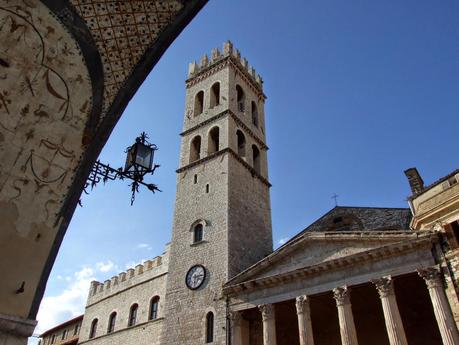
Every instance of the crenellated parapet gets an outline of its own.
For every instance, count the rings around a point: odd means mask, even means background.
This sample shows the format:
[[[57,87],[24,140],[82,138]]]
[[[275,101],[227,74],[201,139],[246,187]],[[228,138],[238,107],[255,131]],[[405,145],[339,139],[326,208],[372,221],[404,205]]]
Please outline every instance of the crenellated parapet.
[[[206,54],[201,58],[199,62],[194,61],[189,64],[188,77],[188,81],[215,67],[220,63],[224,61],[231,61],[258,87],[262,90],[263,81],[260,75],[256,73],[256,71],[253,66],[250,66],[247,59],[242,57],[240,51],[234,48],[231,40],[224,43],[222,52],[217,48],[213,49],[209,58]]]
[[[100,300],[136,285],[163,275],[167,273],[168,267],[168,250],[162,255],[146,261],[141,264],[136,265],[134,268],[130,268],[108,279],[103,282],[93,281],[91,282],[87,305],[90,305]]]

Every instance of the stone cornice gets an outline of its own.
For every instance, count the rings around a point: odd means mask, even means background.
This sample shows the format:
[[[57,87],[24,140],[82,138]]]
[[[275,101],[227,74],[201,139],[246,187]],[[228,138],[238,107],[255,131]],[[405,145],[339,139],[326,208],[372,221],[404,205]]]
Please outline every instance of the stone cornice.
[[[288,282],[299,279],[303,279],[309,277],[339,269],[353,266],[368,262],[376,261],[403,253],[413,251],[419,248],[431,246],[430,245],[439,239],[430,233],[429,236],[424,236],[411,240],[407,240],[387,245],[338,258],[286,272],[267,277],[232,283],[230,281],[226,283],[223,289],[223,294],[226,295],[236,294],[242,291],[249,291],[274,286],[284,282]]]
[[[197,125],[186,130],[179,134],[182,136],[182,137],[207,125],[218,120],[223,118],[227,116],[231,116],[236,123],[241,127],[260,145],[261,149],[268,150],[268,146],[245,124],[244,124],[242,120],[237,117],[231,110],[228,109],[198,124]]]
[[[431,221],[438,218],[438,213],[443,212],[447,210],[455,211],[457,206],[459,205],[459,194],[457,194],[442,202],[438,205],[422,212],[422,213],[415,214],[412,220],[411,225],[414,229],[418,228],[420,224]],[[422,202],[420,205],[429,201],[439,195],[436,195]]]
[[[399,242],[403,240],[416,239],[420,236],[424,236],[434,233],[426,231],[423,235],[409,230],[390,231],[387,230],[383,231],[369,231],[343,232],[337,231],[315,232],[307,231],[287,242],[287,244],[280,247],[268,256],[241,272],[226,283],[227,285],[236,283],[264,270],[275,262],[285,257],[286,257],[305,241],[315,241],[356,240],[363,241],[386,240],[393,240]]]
[[[90,342],[98,340],[105,337],[109,337],[113,335],[121,333],[125,331],[131,330],[136,328],[143,327],[148,324],[160,322],[164,320],[164,317],[158,317],[158,318],[151,320],[145,321],[147,322],[137,323],[136,325],[119,329],[109,333],[106,333],[84,341],[79,341],[78,344],[90,343]]]
[[[252,176],[257,178],[263,183],[269,187],[272,186],[266,178],[261,175],[252,167],[246,162],[236,153],[230,148],[225,148],[201,159],[193,162],[176,170],[177,174],[188,170],[196,166],[209,161],[226,154],[229,153],[247,169],[251,172]]]
[[[198,83],[212,75],[221,70],[225,67],[231,65],[234,69],[256,94],[259,99],[265,100],[266,96],[263,92],[261,87],[253,78],[246,69],[243,68],[233,55],[229,55],[221,58],[202,70],[192,77],[186,80],[186,87],[188,88]]]

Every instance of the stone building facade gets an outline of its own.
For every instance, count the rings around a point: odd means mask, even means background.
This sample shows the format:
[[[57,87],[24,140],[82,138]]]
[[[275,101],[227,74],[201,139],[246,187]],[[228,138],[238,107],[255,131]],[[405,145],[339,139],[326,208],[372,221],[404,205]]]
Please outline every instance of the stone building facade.
[[[83,314],[79,316],[67,321],[42,333],[40,336],[39,345],[76,345],[78,342],[83,318]]]
[[[456,258],[453,222],[458,211],[456,194],[450,192],[459,185],[454,182],[438,196],[436,185],[416,191],[410,199],[410,208],[336,207],[273,252],[271,224],[263,91],[261,78],[233,46],[228,41],[221,51],[214,49],[210,57],[204,56],[199,63],[190,64],[186,93],[185,115],[177,180],[177,191],[171,244],[162,256],[101,283],[92,282],[79,343],[91,345],[141,344],[188,345],[200,344],[237,345],[355,345],[359,344],[392,345],[458,345]],[[424,218],[423,199],[434,200],[429,206],[436,215]],[[443,227],[436,226],[434,219],[441,220]]]

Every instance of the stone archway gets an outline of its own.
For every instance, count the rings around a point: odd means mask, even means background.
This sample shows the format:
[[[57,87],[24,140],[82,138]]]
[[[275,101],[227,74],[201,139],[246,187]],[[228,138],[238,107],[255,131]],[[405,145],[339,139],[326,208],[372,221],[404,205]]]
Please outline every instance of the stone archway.
[[[0,339],[24,339],[32,333],[35,325],[35,318],[51,268],[64,235],[78,201],[88,173],[129,101],[169,45],[204,5],[207,0],[133,1],[27,0],[9,0],[0,4],[0,133],[0,216],[2,223],[0,234],[0,271],[2,275],[0,314]]]

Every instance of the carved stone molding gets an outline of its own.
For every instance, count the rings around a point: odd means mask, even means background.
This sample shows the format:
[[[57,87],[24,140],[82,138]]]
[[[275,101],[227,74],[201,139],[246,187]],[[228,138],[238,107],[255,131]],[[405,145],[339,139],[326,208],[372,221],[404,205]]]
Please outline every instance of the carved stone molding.
[[[303,314],[309,304],[309,300],[308,296],[304,295],[302,295],[297,297],[296,298],[296,306],[297,314]]]
[[[375,285],[380,297],[382,298],[387,296],[394,295],[394,291],[392,277],[390,276],[386,276],[379,279],[372,280],[371,282]]]
[[[228,314],[231,324],[232,327],[238,327],[240,326],[242,321],[242,317],[241,312],[235,311],[230,311]]]
[[[440,270],[438,266],[439,265],[435,266],[419,269],[417,271],[420,277],[422,277],[425,281],[428,288],[429,289],[437,287],[442,287],[443,285],[442,284]]]
[[[335,298],[337,306],[345,305],[346,304],[350,304],[350,290],[346,287],[348,286],[341,286],[343,287],[338,287],[334,289],[333,290],[333,297]]]
[[[262,315],[262,319],[263,321],[267,321],[273,319],[275,314],[274,305],[270,304],[266,304],[262,305],[259,305],[258,308],[260,311]]]

